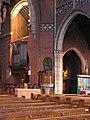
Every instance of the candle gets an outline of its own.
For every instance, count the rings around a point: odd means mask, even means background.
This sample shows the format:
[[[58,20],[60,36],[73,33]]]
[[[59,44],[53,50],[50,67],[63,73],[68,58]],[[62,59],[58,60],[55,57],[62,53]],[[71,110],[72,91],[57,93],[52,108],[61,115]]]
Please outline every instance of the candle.
[[[31,75],[31,70],[28,70],[28,75]]]
[[[50,76],[50,85],[51,83],[51,74]]]

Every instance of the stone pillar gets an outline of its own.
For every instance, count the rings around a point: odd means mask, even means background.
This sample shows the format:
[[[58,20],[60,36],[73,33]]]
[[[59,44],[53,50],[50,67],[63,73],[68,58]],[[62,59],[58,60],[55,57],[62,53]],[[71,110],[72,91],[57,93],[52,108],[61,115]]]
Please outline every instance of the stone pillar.
[[[57,50],[54,52],[55,58],[55,94],[62,94],[63,92],[63,52],[59,50]]]
[[[36,17],[33,5],[32,1],[34,0],[27,0],[30,7],[31,17],[32,17],[31,22],[31,30],[34,35],[36,34]]]

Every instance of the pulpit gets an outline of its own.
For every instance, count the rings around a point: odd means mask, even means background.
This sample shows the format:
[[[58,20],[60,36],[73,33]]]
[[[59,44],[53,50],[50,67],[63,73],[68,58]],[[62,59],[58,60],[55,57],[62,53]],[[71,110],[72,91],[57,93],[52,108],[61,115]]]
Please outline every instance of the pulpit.
[[[52,83],[48,84],[49,83],[45,83],[41,85],[41,89],[44,90],[45,94],[51,94],[51,88],[52,90],[54,85]]]

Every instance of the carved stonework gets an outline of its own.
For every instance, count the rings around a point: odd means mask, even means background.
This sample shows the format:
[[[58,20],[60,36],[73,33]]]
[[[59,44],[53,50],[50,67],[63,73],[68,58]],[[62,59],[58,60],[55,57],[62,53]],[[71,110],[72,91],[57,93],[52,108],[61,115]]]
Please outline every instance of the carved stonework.
[[[62,53],[63,55],[63,51],[61,50],[54,50],[54,54],[61,54]]]

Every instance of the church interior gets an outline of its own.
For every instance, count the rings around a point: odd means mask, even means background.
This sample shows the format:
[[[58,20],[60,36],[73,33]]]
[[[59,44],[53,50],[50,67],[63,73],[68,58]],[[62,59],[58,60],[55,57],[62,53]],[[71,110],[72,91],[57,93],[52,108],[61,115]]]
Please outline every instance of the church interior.
[[[0,120],[90,120],[90,32],[90,0],[1,0],[0,3],[0,65]]]

